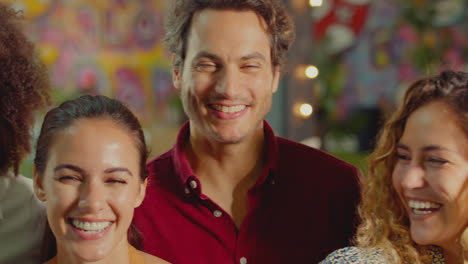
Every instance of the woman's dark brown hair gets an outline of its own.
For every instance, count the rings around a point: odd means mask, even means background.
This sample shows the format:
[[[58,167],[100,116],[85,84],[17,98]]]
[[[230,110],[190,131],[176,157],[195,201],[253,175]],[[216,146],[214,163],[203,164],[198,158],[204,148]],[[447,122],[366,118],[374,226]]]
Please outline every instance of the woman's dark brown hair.
[[[285,60],[286,54],[294,39],[294,26],[284,7],[279,0],[171,0],[171,8],[168,10],[165,24],[166,28],[166,32],[165,41],[169,48],[169,50],[175,54],[175,59],[174,66],[178,68],[183,65],[185,58],[187,41],[191,24],[192,18],[195,13],[205,9],[234,10],[244,11],[249,10],[253,11],[263,18],[267,26],[267,32],[270,36],[271,54],[273,66],[282,66]]]
[[[33,124],[36,111],[49,103],[49,93],[50,89],[47,71],[45,67],[38,59],[33,45],[27,38],[24,32],[22,25],[23,20],[19,13],[3,3],[0,3],[0,175],[4,175],[11,168],[17,176],[21,161],[31,150],[31,128]]]
[[[37,142],[34,162],[37,174],[39,178],[43,177],[46,167],[49,155],[49,151],[56,137],[62,132],[80,120],[85,119],[104,119],[111,120],[131,134],[137,147],[139,154],[139,172],[141,180],[144,181],[148,176],[148,171],[146,165],[147,158],[149,154],[145,141],[144,134],[137,118],[126,106],[117,100],[100,95],[95,96],[89,95],[85,95],[73,100],[66,101],[57,107],[50,110],[45,116]],[[56,241],[48,224],[45,231],[41,261],[45,262],[56,255]],[[128,239],[131,244],[137,248],[141,248],[141,237],[135,226],[131,224],[128,233]]]

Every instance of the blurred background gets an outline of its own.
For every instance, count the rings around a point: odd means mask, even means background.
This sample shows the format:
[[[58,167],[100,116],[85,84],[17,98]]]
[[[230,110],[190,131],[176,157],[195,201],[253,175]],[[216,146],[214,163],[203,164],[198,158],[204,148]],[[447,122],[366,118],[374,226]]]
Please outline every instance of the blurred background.
[[[295,20],[297,37],[289,55],[289,59],[268,119],[278,135],[323,149],[364,169],[366,156],[373,147],[374,139],[385,117],[392,112],[408,85],[417,78],[435,73],[443,69],[466,70],[468,55],[468,31],[467,0],[283,0]],[[53,89],[53,105],[82,94],[102,94],[122,100],[137,114],[143,124],[153,157],[167,151],[174,143],[178,129],[185,120],[178,94],[172,85],[169,53],[162,43],[164,14],[169,0],[0,0],[10,3],[27,18],[30,37],[37,44],[40,55],[49,68]],[[23,175],[32,176],[30,156],[21,169]],[[43,117],[39,117],[35,129],[36,136]]]

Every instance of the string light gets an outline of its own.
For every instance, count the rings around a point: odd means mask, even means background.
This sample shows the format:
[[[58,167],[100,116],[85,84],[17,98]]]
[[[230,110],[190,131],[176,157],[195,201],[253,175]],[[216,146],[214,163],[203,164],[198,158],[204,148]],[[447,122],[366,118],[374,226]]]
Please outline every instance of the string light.
[[[300,118],[305,119],[309,118],[312,114],[313,112],[313,108],[311,104],[307,103],[295,103],[293,107],[293,112],[295,115],[296,116]]]
[[[317,78],[319,74],[319,71],[317,67],[312,65],[308,66],[307,66],[305,70],[305,74],[307,78],[312,79]]]
[[[312,7],[317,7],[322,6],[323,2],[323,0],[309,0],[309,5]]]
[[[312,105],[305,103],[301,105],[299,109],[302,118],[307,118],[311,116],[313,112],[313,108]]]

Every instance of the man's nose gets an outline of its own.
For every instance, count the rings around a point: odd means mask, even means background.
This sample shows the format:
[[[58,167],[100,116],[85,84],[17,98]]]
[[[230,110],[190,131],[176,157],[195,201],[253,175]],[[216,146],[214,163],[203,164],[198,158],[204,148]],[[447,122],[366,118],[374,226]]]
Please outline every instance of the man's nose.
[[[226,67],[219,72],[219,77],[216,84],[215,91],[220,94],[221,94],[227,98],[236,98],[236,97],[240,92],[239,85],[240,81],[240,77],[239,70],[234,67]]]

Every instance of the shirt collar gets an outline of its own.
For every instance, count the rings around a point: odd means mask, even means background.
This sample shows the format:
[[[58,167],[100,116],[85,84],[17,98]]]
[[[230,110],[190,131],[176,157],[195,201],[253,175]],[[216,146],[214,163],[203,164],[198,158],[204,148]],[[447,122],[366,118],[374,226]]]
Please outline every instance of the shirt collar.
[[[176,139],[176,144],[174,150],[174,159],[173,157],[175,168],[176,174],[180,177],[181,183],[185,185],[187,181],[190,177],[195,176],[193,171],[188,162],[185,151],[185,147],[188,142],[190,134],[190,126],[188,120],[181,128]]]
[[[176,173],[179,177],[181,182],[185,187],[190,178],[196,178],[194,173],[188,162],[185,151],[185,147],[188,142],[190,134],[190,124],[188,120],[181,128],[176,139],[176,144],[173,150],[173,160]],[[272,128],[266,121],[263,121],[265,146],[264,158],[265,164],[262,174],[255,185],[256,186],[260,186],[270,177],[271,177],[278,168],[278,145],[276,137]]]
[[[263,121],[264,133],[264,139],[265,143],[264,148],[265,148],[264,155],[264,163],[265,165],[262,171],[262,173],[255,186],[262,186],[268,178],[269,183],[275,180],[274,178],[277,174],[276,171],[278,170],[279,160],[278,142],[273,130],[267,121]]]

